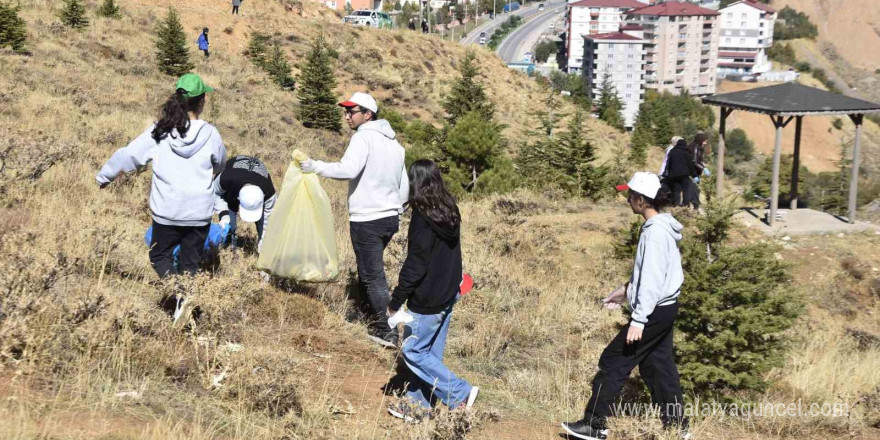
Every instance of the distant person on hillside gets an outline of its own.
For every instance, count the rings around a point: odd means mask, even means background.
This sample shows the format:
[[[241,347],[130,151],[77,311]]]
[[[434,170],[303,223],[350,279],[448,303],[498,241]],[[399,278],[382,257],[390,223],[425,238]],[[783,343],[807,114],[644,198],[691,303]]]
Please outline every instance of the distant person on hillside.
[[[215,127],[199,118],[205,106],[206,93],[214,90],[205,85],[198,75],[190,73],[182,76],[176,84],[176,91],[163,106],[159,121],[151,126],[127,146],[116,151],[95,178],[102,189],[122,173],[129,173],[152,162],[152,180],[149,204],[153,222],[149,255],[152,266],[160,278],[180,273],[194,274],[197,270],[214,211],[214,193],[212,186],[214,175],[224,167],[226,160],[226,150],[219,133]],[[174,267],[173,249],[179,245],[180,270]]]
[[[617,309],[626,299],[632,310],[629,325],[622,329],[601,354],[598,365],[599,369],[592,383],[592,392],[582,419],[575,422],[562,423],[562,427],[570,436],[581,439],[602,440],[608,437],[606,418],[614,414],[613,405],[617,402],[624,384],[632,370],[638,365],[643,379],[651,393],[653,403],[659,406],[664,428],[682,429],[681,438],[689,438],[688,420],[683,417],[683,399],[679,376],[673,353],[673,329],[679,306],[677,301],[684,278],[678,244],[683,226],[669,214],[661,214],[660,210],[668,201],[669,190],[661,184],[657,175],[646,172],[636,172],[627,184],[616,186],[619,191],[628,190],[628,202],[633,212],[646,219],[641,229],[630,280],[623,286],[616,289],[602,301],[606,309]]]
[[[238,15],[239,13],[239,8],[242,2],[242,0],[232,0],[232,14],[234,15]]]
[[[409,174],[410,183],[409,198],[412,214],[408,235],[407,256],[400,273],[398,282],[387,310],[388,316],[393,316],[405,303],[413,320],[405,326],[402,356],[407,366],[416,377],[407,387],[406,397],[410,402],[403,402],[388,409],[393,416],[409,421],[420,418],[431,409],[432,400],[438,399],[452,410],[462,405],[470,409],[480,389],[453,374],[442,362],[453,308],[459,296],[462,279],[462,261],[460,241],[461,216],[455,200],[446,188],[439,170],[431,160],[423,159],[412,163]]]
[[[705,164],[705,159],[708,155],[708,136],[702,132],[698,132],[695,136],[688,148],[691,159],[694,165],[694,170],[692,190],[689,199],[684,203],[687,205],[692,205],[694,209],[700,209],[700,196],[699,183],[702,175],[708,175],[709,171]]]
[[[421,28],[423,33],[426,34],[429,32],[429,25],[427,21],[428,20],[423,19],[421,24]]]
[[[408,29],[412,31],[415,31],[416,29],[416,25],[414,19],[415,18],[410,18],[408,24]]]
[[[348,100],[338,104],[344,108],[344,117],[350,128],[356,130],[341,160],[333,163],[311,160],[301,161],[302,172],[313,172],[323,177],[349,181],[349,206],[350,234],[356,260],[359,281],[366,292],[372,314],[371,339],[388,348],[395,348],[398,341],[398,331],[389,327],[385,315],[390,298],[384,267],[384,250],[399,228],[399,217],[409,196],[409,182],[404,163],[404,149],[396,139],[396,135],[388,121],[378,118],[378,107],[374,98],[368,94],[357,92]]]
[[[228,161],[222,173],[215,178],[213,186],[215,194],[214,210],[218,214],[219,222],[222,227],[229,226],[229,233],[226,241],[234,247],[236,243],[237,220],[255,223],[258,236],[258,253],[261,249],[266,228],[277,198],[275,189],[267,168],[259,159],[249,156],[239,155]]]
[[[695,172],[694,164],[688,151],[688,145],[684,139],[679,138],[674,147],[670,150],[668,155],[665,173],[665,182],[670,186],[672,193],[672,202],[677,206],[684,206],[688,201],[692,200],[694,187],[694,183],[691,179]]]
[[[209,28],[205,27],[200,35],[198,39],[198,44],[199,50],[203,51],[206,58],[210,57],[209,56],[209,45],[208,34]]]
[[[673,136],[669,144],[665,150],[664,155],[659,172],[658,171],[658,176],[660,176],[661,180],[665,178],[668,160],[669,153],[672,149],[682,137],[678,136]]]

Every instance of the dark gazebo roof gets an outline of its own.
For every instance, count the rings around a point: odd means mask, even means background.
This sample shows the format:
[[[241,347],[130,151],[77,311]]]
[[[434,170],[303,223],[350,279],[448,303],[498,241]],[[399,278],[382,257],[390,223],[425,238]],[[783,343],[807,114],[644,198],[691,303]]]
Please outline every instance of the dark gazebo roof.
[[[792,82],[742,91],[705,97],[701,100],[706,104],[766,114],[785,116],[813,115],[856,114],[880,112],[880,104],[857,99]]]

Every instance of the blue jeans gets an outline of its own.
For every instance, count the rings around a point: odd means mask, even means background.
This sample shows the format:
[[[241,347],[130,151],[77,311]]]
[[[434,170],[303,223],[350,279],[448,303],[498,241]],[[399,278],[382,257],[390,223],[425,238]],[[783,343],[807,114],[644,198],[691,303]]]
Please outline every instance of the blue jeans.
[[[436,398],[452,409],[466,402],[472,387],[467,381],[458,377],[443,364],[443,357],[449,325],[454,303],[445,310],[437,314],[423,315],[408,311],[414,317],[413,321],[405,326],[402,353],[404,361],[416,378],[408,385],[406,397],[426,408],[430,408],[432,401]]]

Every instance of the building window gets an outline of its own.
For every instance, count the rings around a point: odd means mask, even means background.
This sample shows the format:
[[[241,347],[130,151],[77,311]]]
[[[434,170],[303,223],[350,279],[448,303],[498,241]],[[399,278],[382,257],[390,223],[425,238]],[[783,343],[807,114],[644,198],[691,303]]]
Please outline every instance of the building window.
[[[741,22],[741,27],[743,28],[747,27],[747,22]]]
[[[732,31],[728,30],[723,31],[725,32],[725,35],[731,35]]]
[[[744,36],[746,35],[746,31],[744,30],[740,30],[739,33],[740,36]]]
[[[763,39],[759,39],[758,42],[758,44],[763,44]]]
[[[679,39],[687,39],[687,34],[679,34]]]
[[[632,85],[633,84],[630,83],[626,84],[626,89],[632,89]]]
[[[631,70],[633,68],[633,64],[627,64],[627,69]]]
[[[725,43],[731,43],[731,38],[725,38]]]
[[[626,98],[629,99],[631,99],[632,95],[630,94],[626,94]]]
[[[764,22],[761,22],[759,25],[759,27],[764,27]]]
[[[628,59],[632,59],[634,58],[634,54],[628,54]]]
[[[745,38],[740,38],[739,41],[740,44],[745,44]]]
[[[632,78],[632,74],[627,74],[627,79],[631,79]]]
[[[613,59],[613,54],[608,54],[607,57],[609,59]]]
[[[746,19],[747,17],[747,13],[742,13],[741,16],[742,19]]]
[[[727,18],[731,18],[733,17],[733,13],[732,12],[728,12],[726,15]]]

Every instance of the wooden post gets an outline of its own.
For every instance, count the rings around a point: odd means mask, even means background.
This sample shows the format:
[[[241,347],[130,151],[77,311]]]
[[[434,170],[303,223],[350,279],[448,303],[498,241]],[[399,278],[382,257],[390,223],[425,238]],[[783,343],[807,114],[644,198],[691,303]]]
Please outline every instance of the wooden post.
[[[725,139],[726,119],[734,109],[731,108],[721,107],[719,133],[718,148],[716,162],[717,166],[716,173],[716,196],[720,199],[723,195],[724,162],[725,148]]]
[[[856,126],[853,155],[851,180],[849,194],[848,207],[849,217],[848,219],[851,224],[855,222],[857,199],[857,195],[860,160],[860,141],[863,118],[863,114],[851,114],[849,116]]]
[[[774,148],[773,163],[773,169],[771,185],[771,196],[770,215],[767,221],[768,225],[772,226],[774,225],[778,204],[779,176],[781,153],[781,147],[782,129],[791,121],[791,116],[787,121],[783,121],[784,116],[770,116],[776,128],[776,132]]]
[[[791,193],[791,198],[790,209],[793,211],[798,209],[798,190],[799,168],[799,161],[800,147],[802,123],[803,116],[796,116],[795,136],[794,147],[794,152],[792,170]]]

